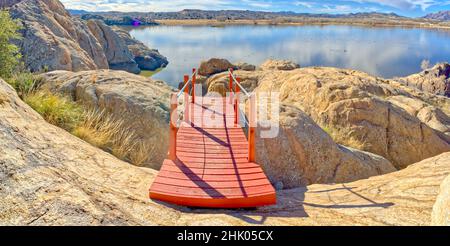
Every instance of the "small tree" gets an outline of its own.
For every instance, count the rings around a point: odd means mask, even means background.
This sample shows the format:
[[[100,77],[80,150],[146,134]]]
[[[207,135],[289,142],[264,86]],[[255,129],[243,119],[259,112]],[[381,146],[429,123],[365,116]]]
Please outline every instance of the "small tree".
[[[18,39],[22,38],[18,31],[20,30],[21,26],[17,20],[13,20],[7,10],[0,10],[0,73],[0,77],[5,78],[10,78],[18,65],[21,57],[21,55],[18,47],[11,42],[11,40]]]

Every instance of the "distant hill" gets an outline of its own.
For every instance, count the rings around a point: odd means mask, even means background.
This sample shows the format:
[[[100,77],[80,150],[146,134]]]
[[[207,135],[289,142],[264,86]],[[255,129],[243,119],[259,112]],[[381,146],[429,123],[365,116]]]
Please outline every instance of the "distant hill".
[[[444,21],[450,21],[450,11],[440,11],[440,12],[428,14],[429,15],[424,16],[424,18],[429,19]]]
[[[67,9],[68,12],[72,15],[80,15],[87,14],[90,12],[83,10],[79,10]]]
[[[175,20],[198,19],[207,19],[242,20],[264,20],[285,17],[289,17],[336,18],[406,18],[393,13],[379,13],[375,12],[344,14],[321,14],[299,13],[286,11],[282,12],[266,12],[260,11],[238,10],[221,10],[215,11],[191,9],[186,9],[178,12],[149,12],[145,13],[139,12],[118,12],[114,11],[108,12],[101,12],[89,13],[85,11],[81,13],[71,12],[74,15],[81,15],[90,14],[103,17],[106,19],[113,18],[121,18],[128,16],[135,18],[159,20],[163,20],[170,19]]]
[[[100,19],[104,21],[109,25],[129,25],[137,20],[143,25],[152,25],[157,24],[154,20],[215,20],[219,21],[246,20],[254,21],[261,20],[271,21],[277,23],[301,22],[305,19],[341,19],[375,20],[380,23],[387,21],[396,21],[410,18],[400,16],[394,13],[379,13],[375,12],[344,14],[312,14],[308,13],[282,12],[271,12],[240,10],[220,10],[216,11],[188,9],[176,12],[119,12],[115,11],[107,12],[71,12],[71,13],[85,20],[94,19]]]

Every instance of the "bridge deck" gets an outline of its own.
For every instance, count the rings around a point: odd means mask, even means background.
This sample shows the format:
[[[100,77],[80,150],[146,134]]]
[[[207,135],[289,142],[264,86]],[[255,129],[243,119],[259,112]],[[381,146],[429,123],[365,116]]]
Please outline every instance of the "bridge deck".
[[[177,160],[165,160],[159,173],[150,189],[150,198],[186,206],[199,207],[231,208],[254,207],[269,205],[276,203],[275,191],[259,165],[248,161],[248,144],[247,139],[241,127],[234,124],[234,111],[228,99],[206,99],[203,105],[189,103],[189,112],[194,112],[192,123],[182,122],[177,134]]]

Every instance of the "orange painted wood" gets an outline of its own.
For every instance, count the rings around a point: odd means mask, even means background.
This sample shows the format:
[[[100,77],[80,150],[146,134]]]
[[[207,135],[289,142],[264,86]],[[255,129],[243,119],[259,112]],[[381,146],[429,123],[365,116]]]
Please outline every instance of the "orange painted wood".
[[[193,71],[192,86],[192,103],[195,103],[195,98],[196,94],[195,96],[196,90],[195,92],[196,80],[196,70],[194,67]]]
[[[176,92],[171,95],[171,103],[170,116],[171,122],[170,120],[169,140],[169,148],[168,159],[173,160],[177,159],[176,158],[176,149],[177,149],[176,145],[177,139],[176,141],[177,133],[177,127],[173,121],[172,119],[177,119],[177,109],[176,111],[177,105],[173,102],[176,102],[177,98]]]
[[[159,200],[179,205],[195,207],[226,208],[239,208],[271,205],[276,203],[276,193],[260,166],[253,161],[249,161],[249,144],[241,127],[235,124],[237,111],[233,106],[234,102],[225,98],[203,98],[203,103],[208,102],[201,107],[201,102],[190,103],[186,107],[195,115],[190,122],[182,122],[176,134],[176,158],[165,160],[149,191],[151,199]],[[210,123],[212,117],[216,125],[201,125],[206,122]]]
[[[241,180],[239,181],[250,180],[263,179],[267,179],[265,175],[263,173],[251,174],[243,174],[238,176],[234,175],[211,175],[211,174],[199,176],[190,174],[183,173],[179,173],[167,171],[160,171],[158,175],[158,177],[166,177],[170,178],[174,180],[187,180],[185,179],[193,180],[197,180],[206,182],[215,181],[234,181]]]

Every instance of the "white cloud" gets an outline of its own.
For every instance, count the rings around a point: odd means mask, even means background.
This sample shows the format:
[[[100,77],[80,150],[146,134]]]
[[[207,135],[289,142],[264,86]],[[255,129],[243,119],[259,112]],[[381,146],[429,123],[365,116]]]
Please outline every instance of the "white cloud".
[[[61,0],[67,9],[82,9],[90,11],[137,11],[141,12],[160,11],[178,11],[182,9],[206,9],[213,6],[219,9],[226,9],[230,1],[220,0],[172,0],[168,1],[162,0]]]
[[[427,0],[352,0],[352,1],[360,3],[373,3],[387,6],[397,8],[403,10],[410,10],[416,8],[420,8],[424,11],[430,7],[432,6],[449,4],[449,1]]]
[[[328,0],[324,1],[318,0],[300,0],[296,1],[286,0],[60,0],[65,4],[66,8],[75,9],[82,9],[92,11],[138,11],[142,12],[157,11],[178,11],[182,9],[206,9],[204,10],[233,9],[266,10],[295,10],[307,9],[316,13],[321,11],[329,13],[342,13],[364,11],[362,12],[384,9],[387,7],[404,11],[413,10],[420,10],[424,11],[434,6],[442,6],[450,4],[450,0],[352,0],[338,0],[334,1]]]

